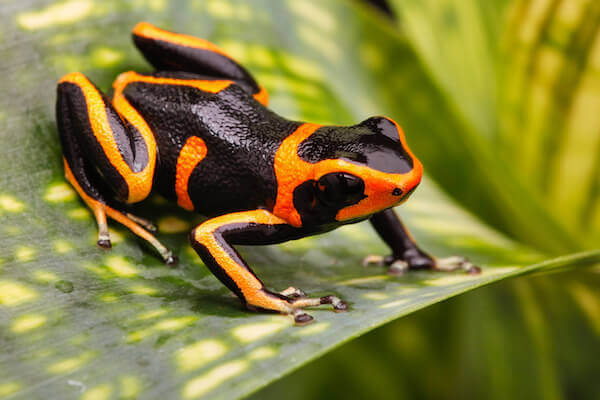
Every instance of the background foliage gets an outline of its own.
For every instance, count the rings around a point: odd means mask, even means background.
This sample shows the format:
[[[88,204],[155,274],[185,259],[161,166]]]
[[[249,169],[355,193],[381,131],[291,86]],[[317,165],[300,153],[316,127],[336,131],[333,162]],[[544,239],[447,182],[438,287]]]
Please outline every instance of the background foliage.
[[[393,1],[396,22],[358,3],[346,1],[163,1],[26,0],[1,4],[0,52],[3,56],[0,107],[0,235],[3,252],[0,256],[0,396],[20,398],[189,398],[242,396],[350,339],[392,319],[495,280],[533,270],[570,267],[598,261],[597,172],[597,102],[598,6],[592,1],[508,1]],[[287,117],[323,123],[350,124],[374,114],[386,114],[401,122],[416,153],[422,158],[430,175],[454,200],[443,193],[429,177],[401,211],[421,244],[438,255],[466,254],[485,268],[481,277],[416,273],[399,279],[388,277],[382,269],[364,270],[358,263],[365,254],[386,251],[365,224],[277,247],[242,250],[269,286],[280,290],[292,283],[315,294],[336,293],[351,302],[351,313],[314,312],[318,324],[296,329],[288,317],[247,313],[207,271],[185,243],[185,232],[199,220],[153,199],[139,213],[156,217],[164,240],[183,258],[179,269],[167,269],[127,232],[113,225],[115,248],[108,254],[94,248],[95,226],[89,214],[63,180],[53,110],[55,81],[65,72],[82,70],[107,91],[114,76],[125,70],[150,71],[127,38],[132,25],[141,20],[213,40],[249,67],[272,94],[272,108]],[[572,275],[534,278],[462,298],[387,327],[340,350],[260,396],[325,395],[329,393],[450,397],[486,393],[492,387],[496,396],[530,393],[550,398],[597,393],[597,386],[581,384],[591,376],[589,347],[598,345],[600,306],[596,294],[597,270]],[[589,252],[538,262],[584,249]],[[331,386],[340,376],[352,383]]]

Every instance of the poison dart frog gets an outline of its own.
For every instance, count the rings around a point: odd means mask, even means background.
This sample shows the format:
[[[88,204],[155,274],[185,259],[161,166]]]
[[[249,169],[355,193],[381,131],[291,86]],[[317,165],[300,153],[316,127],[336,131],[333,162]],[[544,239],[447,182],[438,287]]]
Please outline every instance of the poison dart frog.
[[[70,73],[60,79],[57,89],[56,115],[66,178],[93,212],[98,226],[98,246],[111,248],[106,218],[114,219],[151,244],[168,264],[176,264],[177,258],[151,234],[157,230],[152,223],[125,211],[125,204],[141,202],[155,191],[185,209],[209,217],[188,234],[191,244],[210,271],[250,309],[269,310],[292,315],[298,325],[314,319],[304,311],[305,307],[329,304],[336,311],[347,311],[348,305],[336,296],[309,297],[301,290],[291,287],[279,293],[266,288],[238,253],[233,246],[274,244],[330,231],[340,226],[368,219],[377,233],[392,250],[389,256],[368,256],[363,263],[390,266],[390,272],[397,273],[412,269],[463,270],[477,273],[479,268],[460,257],[436,259],[419,248],[392,208],[406,200],[419,184],[423,171],[422,165],[407,146],[403,130],[392,119],[380,116],[372,117],[352,126],[325,126],[285,119],[267,108],[268,94],[244,68],[217,46],[205,40],[160,29],[144,21],[133,28],[133,42],[157,72],[149,74],[126,72],[118,76],[113,85],[114,93],[111,100],[81,73]]]

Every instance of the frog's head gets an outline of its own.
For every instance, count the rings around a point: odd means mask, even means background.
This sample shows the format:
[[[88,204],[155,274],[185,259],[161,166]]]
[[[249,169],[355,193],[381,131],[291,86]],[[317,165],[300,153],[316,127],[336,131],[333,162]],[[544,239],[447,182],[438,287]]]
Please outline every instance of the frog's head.
[[[342,222],[363,218],[396,205],[407,199],[421,180],[423,169],[422,164],[412,153],[406,143],[403,131],[393,120],[385,117],[373,117],[351,127],[303,125],[297,130],[298,140],[295,146],[296,170],[302,177],[295,180],[293,205],[297,215],[315,213],[328,213],[337,221]]]

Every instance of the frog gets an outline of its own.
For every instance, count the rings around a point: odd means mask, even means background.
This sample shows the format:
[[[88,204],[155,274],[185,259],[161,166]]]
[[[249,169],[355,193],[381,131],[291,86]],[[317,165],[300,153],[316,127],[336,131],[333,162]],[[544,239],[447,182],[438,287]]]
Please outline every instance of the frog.
[[[178,257],[156,238],[156,226],[149,220],[130,213],[130,205],[139,203],[157,193],[182,208],[207,218],[189,232],[190,244],[209,270],[250,310],[275,312],[292,316],[297,325],[314,321],[305,308],[328,305],[338,312],[349,310],[348,304],[335,295],[311,297],[293,286],[279,292],[267,288],[234,247],[238,245],[270,245],[329,232],[341,226],[367,220],[390,249],[390,255],[371,255],[364,258],[363,265],[389,266],[389,273],[400,275],[409,270],[462,271],[476,274],[481,270],[463,257],[436,258],[421,249],[393,209],[408,199],[422,180],[423,165],[409,148],[402,128],[391,118],[376,115],[352,126],[325,125],[286,119],[268,108],[269,95],[247,70],[218,46],[204,39],[162,29],[147,22],[140,22],[132,30],[133,43],[155,70],[150,73],[124,72],[114,80],[112,96],[108,96],[81,72],[67,73],[57,84],[56,118],[66,179],[93,213],[98,228],[97,245],[107,249],[112,247],[107,221],[110,217],[153,246],[167,265],[176,265]]]

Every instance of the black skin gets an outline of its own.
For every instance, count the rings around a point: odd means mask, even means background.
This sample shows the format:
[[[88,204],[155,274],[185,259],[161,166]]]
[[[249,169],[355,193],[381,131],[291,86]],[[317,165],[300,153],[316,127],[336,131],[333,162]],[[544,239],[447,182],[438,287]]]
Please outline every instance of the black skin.
[[[144,118],[154,133],[157,141],[160,161],[156,173],[155,185],[161,194],[170,199],[175,199],[175,178],[177,158],[187,139],[193,135],[203,139],[209,150],[206,157],[196,167],[190,178],[188,190],[196,212],[211,217],[233,212],[272,207],[275,201],[277,186],[273,163],[276,150],[283,140],[298,127],[301,123],[286,120],[260,104],[238,85],[233,85],[217,94],[207,93],[188,86],[162,85],[138,82],[128,85],[124,92],[125,97]],[[200,77],[177,73],[158,73],[157,76],[197,79]]]
[[[230,80],[235,83],[215,94],[184,85],[133,81],[122,90],[125,98],[143,118],[152,131],[158,152],[152,187],[169,199],[177,199],[175,187],[178,156],[189,137],[196,136],[203,140],[208,150],[205,158],[197,164],[189,178],[187,190],[195,211],[211,218],[235,213],[262,210],[273,212],[278,192],[278,184],[275,169],[275,155],[283,141],[304,123],[284,119],[253,98],[261,89],[246,70],[230,58],[209,50],[189,48],[165,41],[134,36],[134,41],[143,54],[159,70],[151,76],[183,80]],[[344,221],[335,220],[337,212],[366,198],[365,183],[361,177],[333,171],[315,180],[307,180],[294,188],[293,205],[300,216],[303,225],[297,228],[287,223],[242,222],[233,220],[221,225],[211,233],[230,258],[254,276],[248,266],[235,250],[232,245],[267,245],[326,232],[343,225],[369,219],[378,234],[393,251],[383,261],[389,265],[399,260],[406,262],[409,269],[434,269],[437,261],[418,247],[392,209],[378,210],[371,215]],[[77,183],[92,200],[118,207],[128,195],[127,182],[106,157],[92,130],[83,92],[75,83],[63,82],[58,85],[57,118],[64,157]],[[414,162],[400,141],[398,131],[393,122],[383,117],[373,117],[351,127],[327,126],[319,128],[298,146],[297,155],[311,165],[327,159],[340,159],[388,174],[404,174],[412,170]],[[148,162],[147,149],[137,129],[125,117],[121,118],[105,96],[104,103],[115,142],[125,162],[135,171],[144,168]],[[213,255],[214,250],[198,239],[204,228],[202,224],[190,233],[191,244],[213,274],[245,303],[253,306],[243,293],[245,282],[236,282]],[[272,292],[263,287],[262,292],[293,306],[296,297]],[[321,304],[333,304],[336,310],[344,310],[346,305],[330,295],[320,299]],[[308,316],[295,313],[297,323],[307,322]],[[398,188],[393,191],[392,196],[409,196]],[[110,247],[110,240],[102,239],[103,246]]]
[[[124,93],[127,99],[142,115],[155,133],[158,144],[160,161],[155,184],[163,196],[175,199],[174,185],[177,156],[189,136],[199,136],[206,142],[209,149],[215,149],[196,168],[190,178],[190,196],[197,212],[210,217],[234,212],[263,208],[272,211],[277,189],[277,183],[273,166],[275,151],[284,139],[302,123],[284,119],[260,104],[239,87],[233,85],[217,95],[207,94],[190,87],[139,83],[129,84]],[[365,154],[374,154],[372,163],[384,172],[408,172],[412,166],[412,161],[404,149],[399,146],[397,141],[376,131],[376,124],[385,123],[384,118],[375,117],[352,127],[322,127],[300,146],[298,154],[306,161],[313,162],[335,157],[340,151],[347,158],[366,158]],[[344,206],[358,202],[362,197],[345,202],[343,198],[338,204],[326,204],[319,200],[315,181],[307,181],[294,190],[294,204],[302,216],[303,228],[287,228],[275,233],[272,227],[265,227],[274,243],[325,232],[354,221],[335,221],[335,215]],[[418,248],[393,210],[385,210],[371,216],[370,220],[377,232],[392,249],[392,254],[385,259],[388,265],[399,259],[407,261],[410,269],[434,268],[434,259]],[[245,239],[236,240],[234,244],[249,245],[268,244],[249,235]],[[172,73],[157,73],[156,76],[182,77],[199,79],[188,74]],[[203,121],[206,108],[213,108],[210,125]],[[395,155],[395,163],[381,164],[382,157],[389,160]],[[230,154],[230,159],[224,164],[222,154]],[[164,104],[173,105],[165,111]],[[239,202],[240,197],[244,199],[244,205]],[[381,158],[382,148],[385,152]]]
[[[388,209],[373,215],[370,219],[371,224],[377,233],[390,248],[393,252],[384,259],[385,264],[390,265],[397,260],[402,260],[407,262],[410,269],[433,269],[435,266],[435,261],[426,253],[419,248],[406,229],[393,209]]]

